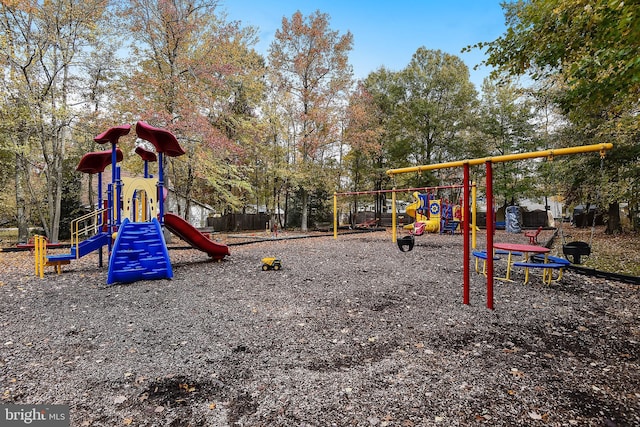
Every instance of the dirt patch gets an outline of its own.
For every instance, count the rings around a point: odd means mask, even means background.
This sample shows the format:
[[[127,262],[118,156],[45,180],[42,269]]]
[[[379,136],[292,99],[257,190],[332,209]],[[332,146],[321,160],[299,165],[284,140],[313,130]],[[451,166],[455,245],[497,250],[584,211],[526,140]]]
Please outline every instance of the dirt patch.
[[[516,283],[495,282],[495,310],[486,309],[486,278],[471,272],[471,305],[462,305],[462,236],[436,235],[418,236],[414,250],[403,254],[391,240],[388,232],[272,241],[231,247],[231,256],[224,262],[206,262],[206,255],[194,250],[171,250],[175,279],[106,286],[106,269],[97,268],[97,257],[89,256],[69,265],[61,276],[48,272],[44,280],[34,278],[29,254],[0,254],[0,321],[3,337],[0,346],[0,378],[3,403],[70,404],[72,426],[388,426],[475,425],[629,426],[640,425],[640,336],[638,287],[566,272],[562,282],[545,287],[537,274],[525,287],[521,272],[515,272]],[[260,259],[269,256],[278,256],[284,265],[282,271],[262,271]],[[497,233],[495,241],[510,239],[523,243],[524,237]],[[505,268],[502,260],[495,262],[498,270]]]

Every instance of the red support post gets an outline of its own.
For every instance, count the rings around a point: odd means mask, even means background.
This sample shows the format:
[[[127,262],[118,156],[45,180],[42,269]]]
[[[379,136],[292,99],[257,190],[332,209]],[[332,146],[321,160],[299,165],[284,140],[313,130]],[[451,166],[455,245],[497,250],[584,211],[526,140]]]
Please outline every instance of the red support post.
[[[463,240],[464,244],[463,255],[463,303],[467,305],[470,304],[470,247],[471,243],[470,236],[470,213],[471,211],[469,207],[470,191],[469,164],[465,163],[463,167],[464,176],[463,177],[464,184],[462,209],[463,221],[463,231],[464,235]]]
[[[486,231],[487,235],[486,240],[487,264],[487,308],[492,310],[494,309],[493,292],[494,271],[493,252],[494,223],[493,206],[493,190],[492,186],[493,182],[492,171],[492,162],[490,160],[485,162],[486,168]]]

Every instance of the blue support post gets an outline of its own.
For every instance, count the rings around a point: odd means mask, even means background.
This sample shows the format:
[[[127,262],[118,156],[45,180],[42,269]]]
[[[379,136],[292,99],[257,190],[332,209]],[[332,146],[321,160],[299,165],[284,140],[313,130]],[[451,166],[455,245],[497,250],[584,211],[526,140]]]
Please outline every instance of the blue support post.
[[[158,219],[161,225],[164,224],[164,210],[163,189],[164,169],[163,165],[164,161],[164,153],[158,153],[158,184],[157,182],[158,190],[157,200],[159,211],[158,209],[159,215]]]
[[[116,185],[116,198],[115,196],[116,215],[117,219],[115,224],[119,227],[122,223],[121,212],[122,205],[121,203],[122,187],[122,183],[120,175],[121,171],[121,167],[116,167],[117,180]]]
[[[116,188],[117,176],[117,141],[112,141],[112,153],[111,188],[112,196],[110,202],[117,200],[117,192]],[[112,226],[118,225],[119,221],[117,221],[112,215],[111,220],[109,225]],[[113,204],[109,203],[109,210],[112,210],[114,206]],[[111,227],[109,232],[112,232]]]

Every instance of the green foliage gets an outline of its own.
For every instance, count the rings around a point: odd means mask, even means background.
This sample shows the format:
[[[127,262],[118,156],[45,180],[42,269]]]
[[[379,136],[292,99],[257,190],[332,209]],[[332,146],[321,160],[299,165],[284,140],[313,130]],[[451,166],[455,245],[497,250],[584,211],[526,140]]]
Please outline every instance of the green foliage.
[[[281,142],[286,145],[289,165],[293,170],[291,188],[297,187],[301,202],[301,228],[306,231],[309,211],[309,195],[316,190],[326,188],[325,174],[318,175],[335,155],[336,141],[341,141],[340,124],[342,104],[351,85],[351,67],[348,63],[348,52],[352,49],[353,38],[350,32],[341,35],[329,27],[329,16],[318,11],[305,18],[298,10],[290,19],[284,18],[280,29],[276,30],[275,39],[270,46],[269,68],[274,97],[279,105],[278,114],[285,118],[281,121],[286,129]],[[335,189],[335,181],[330,185]]]
[[[57,241],[60,222],[65,153],[71,144],[71,128],[82,110],[76,103],[84,89],[80,71],[84,53],[95,47],[98,22],[104,17],[109,3],[99,0],[78,2],[58,0],[43,2],[3,2],[0,8],[0,24],[2,39],[0,50],[3,60],[3,105],[11,106],[5,113],[12,118],[6,130],[18,159],[15,185],[17,221],[20,232],[20,240],[25,240],[27,227],[26,202],[29,198],[51,241]]]
[[[218,160],[214,157],[205,155],[198,155],[201,177],[197,181],[193,195],[197,200],[211,205],[221,212],[233,211],[242,208],[247,202],[246,193],[251,194],[252,189],[249,182],[245,179],[246,173],[246,169],[230,161]],[[180,157],[175,161],[181,161]]]
[[[624,197],[632,204],[632,210],[637,204],[637,197],[630,191],[640,171],[639,141],[640,125],[637,116],[640,105],[640,62],[638,55],[640,48],[640,3],[617,0],[530,0],[503,4],[509,28],[505,34],[492,42],[480,43],[474,46],[485,50],[488,55],[486,64],[495,67],[495,74],[518,76],[529,75],[536,82],[551,82],[555,90],[550,94],[574,127],[574,132],[565,145],[579,145],[587,143],[614,142],[614,151],[608,154],[603,173],[608,185],[606,202],[613,206]],[[564,178],[579,177],[581,159],[575,158],[571,176]],[[615,232],[620,229],[615,217],[610,219],[608,232]],[[577,196],[569,192],[578,190],[575,186],[567,186],[564,191],[571,197]],[[589,183],[594,180],[584,177]]]
[[[307,207],[309,211],[308,218],[308,223],[313,225],[314,223],[331,222],[333,219],[333,199],[332,194],[325,190],[310,191],[308,196]],[[294,192],[290,201],[287,227],[292,227],[296,228],[302,226],[302,210],[303,204],[300,192]]]
[[[476,102],[476,92],[469,78],[468,68],[459,57],[438,51],[419,48],[413,56],[408,66],[400,73],[400,81],[402,92],[398,109],[398,119],[403,129],[399,136],[410,144],[414,163],[423,164],[440,163],[459,158],[464,146],[461,136],[471,123],[473,109]]]
[[[242,28],[238,23],[225,21],[216,11],[217,3],[204,0],[167,2],[156,0],[133,0],[123,14],[134,39],[131,49],[139,59],[138,66],[127,81],[127,91],[122,102],[137,118],[146,119],[156,126],[167,128],[177,136],[186,153],[183,158],[168,160],[167,176],[175,190],[189,200],[206,194],[198,185],[215,192],[213,196],[203,198],[224,210],[240,206],[247,189],[243,168],[241,139],[246,128],[245,122],[252,117],[264,91],[264,61],[250,46],[255,43],[255,29],[251,27]],[[226,176],[229,182],[222,183]],[[147,13],[152,10],[158,13]]]
[[[530,0],[503,4],[508,27],[507,33],[490,43],[480,43],[476,46],[485,50],[488,54],[487,64],[496,67],[497,71],[515,75],[530,73],[535,80],[558,74],[562,75],[567,89],[560,100],[567,109],[579,108],[586,111],[607,110],[620,103],[626,106],[637,104],[640,87],[640,61],[637,55],[640,37],[640,3],[618,0]]]
[[[384,170],[412,165],[439,163],[451,160],[459,160],[461,155],[466,152],[468,133],[473,123],[474,109],[477,102],[475,89],[469,80],[469,70],[458,57],[435,50],[430,50],[422,47],[417,50],[408,66],[400,72],[391,72],[383,68],[369,75],[363,84],[367,99],[362,95],[353,99],[350,108],[355,109],[356,101],[361,103],[365,99],[374,106],[368,107],[370,126],[380,127],[375,135],[379,140],[375,156],[371,156],[366,150],[361,154],[355,151],[351,155],[359,169],[354,177],[360,180],[360,176],[372,177],[376,188],[381,188],[387,181]],[[408,176],[401,175],[395,178],[397,186],[417,186],[436,185],[441,180],[455,179],[439,173],[425,173],[420,175]],[[362,132],[362,125],[354,126],[354,134]],[[362,150],[361,145],[354,144],[354,150]],[[360,123],[368,123],[361,118]],[[361,111],[368,111],[360,106]]]
[[[66,159],[64,167],[65,171],[62,188],[63,190],[60,219],[60,239],[69,239],[71,234],[71,221],[85,213],[82,204],[81,196],[82,180],[82,174],[74,171],[75,167],[77,163],[76,159]]]
[[[477,130],[473,144],[476,155],[470,157],[496,156],[533,151],[543,148],[539,146],[540,140],[536,138],[534,126],[534,112],[533,107],[529,99],[523,96],[521,91],[510,83],[497,85],[487,78],[482,86],[482,97],[478,111]],[[507,205],[522,198],[536,196],[536,180],[534,164],[530,161],[503,162],[494,166],[494,193],[497,197],[496,203]],[[484,153],[478,152],[481,146]]]

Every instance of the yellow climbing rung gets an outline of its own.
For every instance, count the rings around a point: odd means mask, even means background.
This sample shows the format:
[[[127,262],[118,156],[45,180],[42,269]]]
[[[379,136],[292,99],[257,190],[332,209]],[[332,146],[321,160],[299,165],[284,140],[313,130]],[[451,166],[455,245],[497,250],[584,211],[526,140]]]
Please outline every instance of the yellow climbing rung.
[[[44,277],[44,268],[47,267],[52,266],[58,274],[61,274],[62,270],[61,266],[70,264],[70,260],[61,260],[49,261],[47,258],[47,240],[45,236],[35,235],[34,240],[35,272],[36,276],[42,278]]]
[[[36,235],[34,238],[34,245],[35,267],[35,271],[36,277],[44,278],[44,268],[47,264],[46,251],[47,240],[45,236]]]

